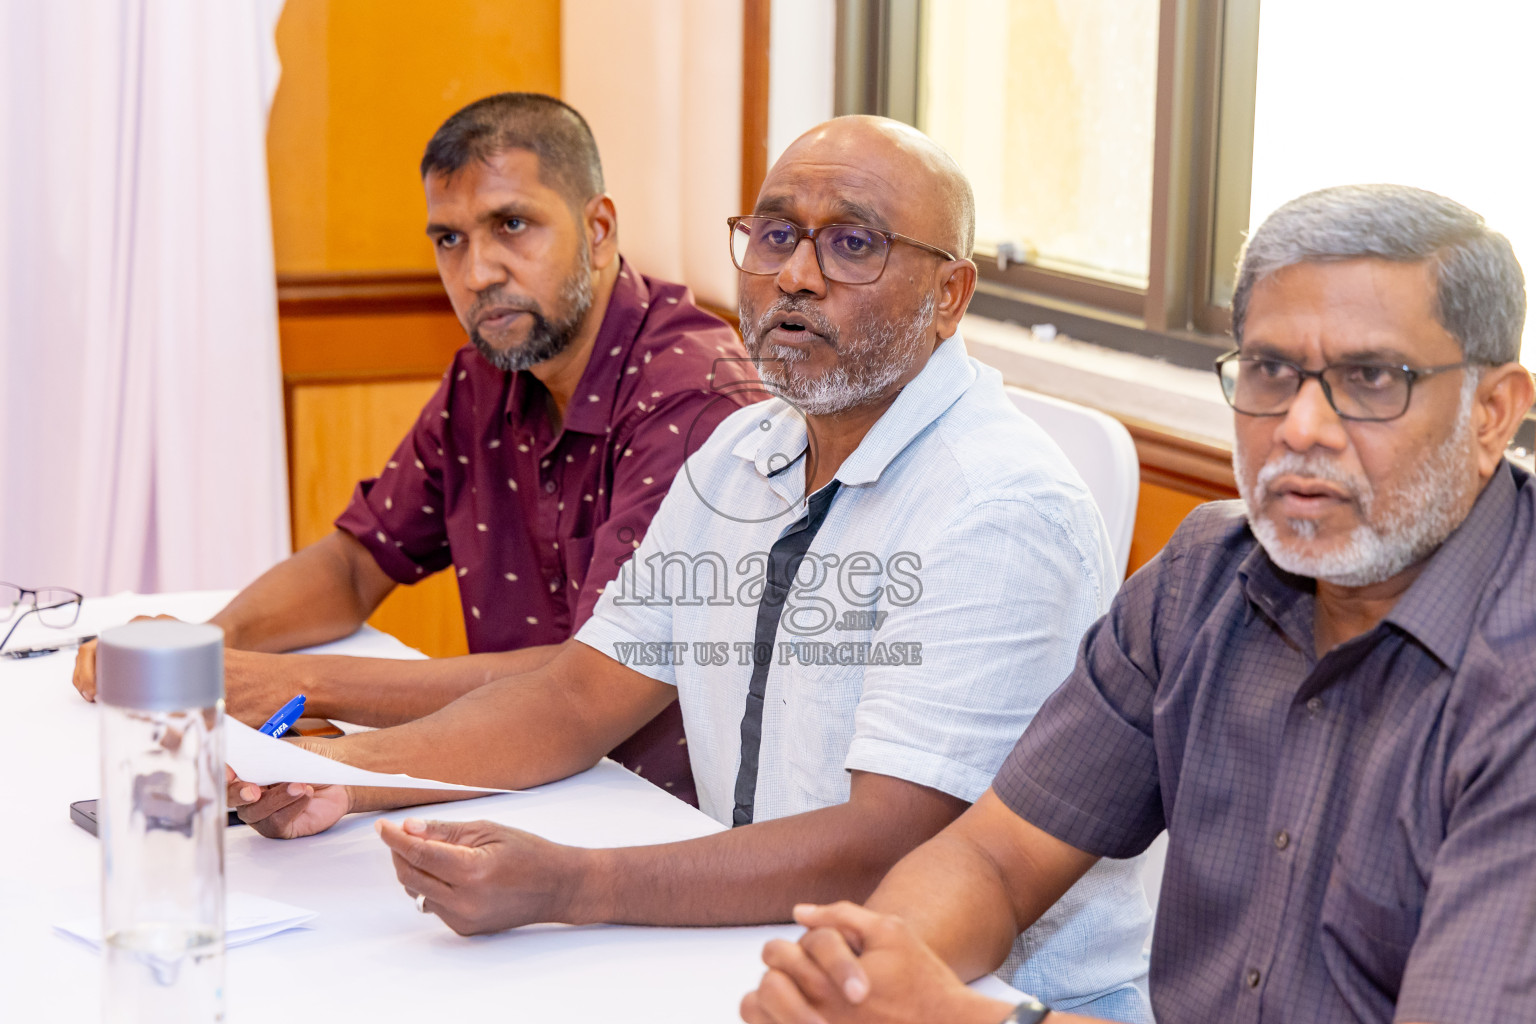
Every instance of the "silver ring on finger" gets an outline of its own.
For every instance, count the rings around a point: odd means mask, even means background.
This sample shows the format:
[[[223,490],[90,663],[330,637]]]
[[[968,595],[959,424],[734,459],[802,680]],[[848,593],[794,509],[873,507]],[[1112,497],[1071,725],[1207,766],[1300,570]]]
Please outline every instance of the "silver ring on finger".
[[[416,910],[420,913],[424,914],[428,913],[426,906],[426,898],[425,894],[417,894],[414,898],[414,903]]]

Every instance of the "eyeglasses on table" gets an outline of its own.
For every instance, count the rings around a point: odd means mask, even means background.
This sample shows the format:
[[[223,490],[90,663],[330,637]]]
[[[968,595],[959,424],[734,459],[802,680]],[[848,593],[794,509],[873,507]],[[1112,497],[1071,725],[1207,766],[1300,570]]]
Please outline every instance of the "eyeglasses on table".
[[[0,644],[2,651],[22,620],[35,613],[39,622],[47,628],[66,629],[77,623],[83,597],[80,593],[67,588],[57,587],[30,588],[0,581],[0,625],[10,621],[10,626]],[[25,604],[27,610],[18,612]]]

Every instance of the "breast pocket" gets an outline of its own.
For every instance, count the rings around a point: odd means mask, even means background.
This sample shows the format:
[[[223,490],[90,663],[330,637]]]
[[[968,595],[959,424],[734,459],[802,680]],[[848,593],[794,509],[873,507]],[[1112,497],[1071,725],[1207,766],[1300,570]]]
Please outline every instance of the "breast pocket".
[[[1370,891],[1342,863],[1336,861],[1324,897],[1320,924],[1325,958],[1330,961],[1340,958],[1349,969],[1357,971],[1389,999],[1394,999],[1400,987],[1409,953],[1418,934],[1423,901],[1405,903]]]
[[[790,793],[799,806],[792,814],[846,802],[850,791],[850,777],[844,766],[855,731],[855,716],[862,693],[863,666],[845,665],[803,665],[793,659],[784,674],[785,682],[781,699],[785,702],[782,744]]]

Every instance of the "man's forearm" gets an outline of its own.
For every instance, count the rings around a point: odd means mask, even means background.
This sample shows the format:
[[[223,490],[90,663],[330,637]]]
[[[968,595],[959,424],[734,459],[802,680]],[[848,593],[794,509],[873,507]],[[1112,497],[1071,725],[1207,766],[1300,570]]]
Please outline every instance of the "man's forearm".
[[[453,790],[440,791],[410,788],[359,787],[347,786],[347,813],[364,813],[398,809],[429,804],[436,804],[470,799],[487,794]]]
[[[357,539],[337,531],[278,563],[234,597],[229,604],[209,621],[225,630],[227,646],[250,651],[277,652],[328,642],[354,633],[394,586]]]
[[[543,666],[561,649],[557,644],[510,651],[426,660],[408,660],[296,655],[285,665],[293,674],[295,691],[306,693],[306,714],[377,727],[395,726],[435,713],[465,694],[495,680],[528,672]]]
[[[919,809],[908,809],[877,801],[861,806],[854,802],[745,826],[693,840],[656,846],[580,851],[569,923],[601,922],[685,926],[739,925],[787,921],[795,904],[865,899],[893,863],[944,825],[964,804],[931,792]],[[887,786],[910,785],[883,779]]]
[[[1055,838],[1014,814],[990,789],[977,803],[942,833],[907,856],[893,868],[866,903],[871,910],[903,917],[919,937],[963,979],[972,980],[997,968],[1004,961],[1017,935],[1040,918],[1098,859]]]
[[[982,852],[949,830],[919,847],[893,867],[865,904],[873,911],[903,917],[917,935],[963,979],[969,981],[995,970],[1006,958],[1019,929],[1010,905],[1008,892],[994,865]]]
[[[590,648],[573,641],[554,649],[552,658],[535,671],[481,685],[436,712],[399,726],[328,741],[321,750],[329,756],[372,770],[403,773],[452,783],[502,789],[521,789],[564,778],[586,769],[667,706],[675,691],[618,665]],[[608,677],[616,673],[623,675],[617,682]]]

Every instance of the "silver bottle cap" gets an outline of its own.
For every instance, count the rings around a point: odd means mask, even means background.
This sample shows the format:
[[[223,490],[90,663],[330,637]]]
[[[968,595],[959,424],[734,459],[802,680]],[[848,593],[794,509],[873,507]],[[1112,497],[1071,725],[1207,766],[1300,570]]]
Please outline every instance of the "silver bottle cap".
[[[97,648],[97,700],[103,704],[149,711],[165,711],[212,706],[224,697],[223,630],[216,626],[168,620],[142,620],[102,631]]]

